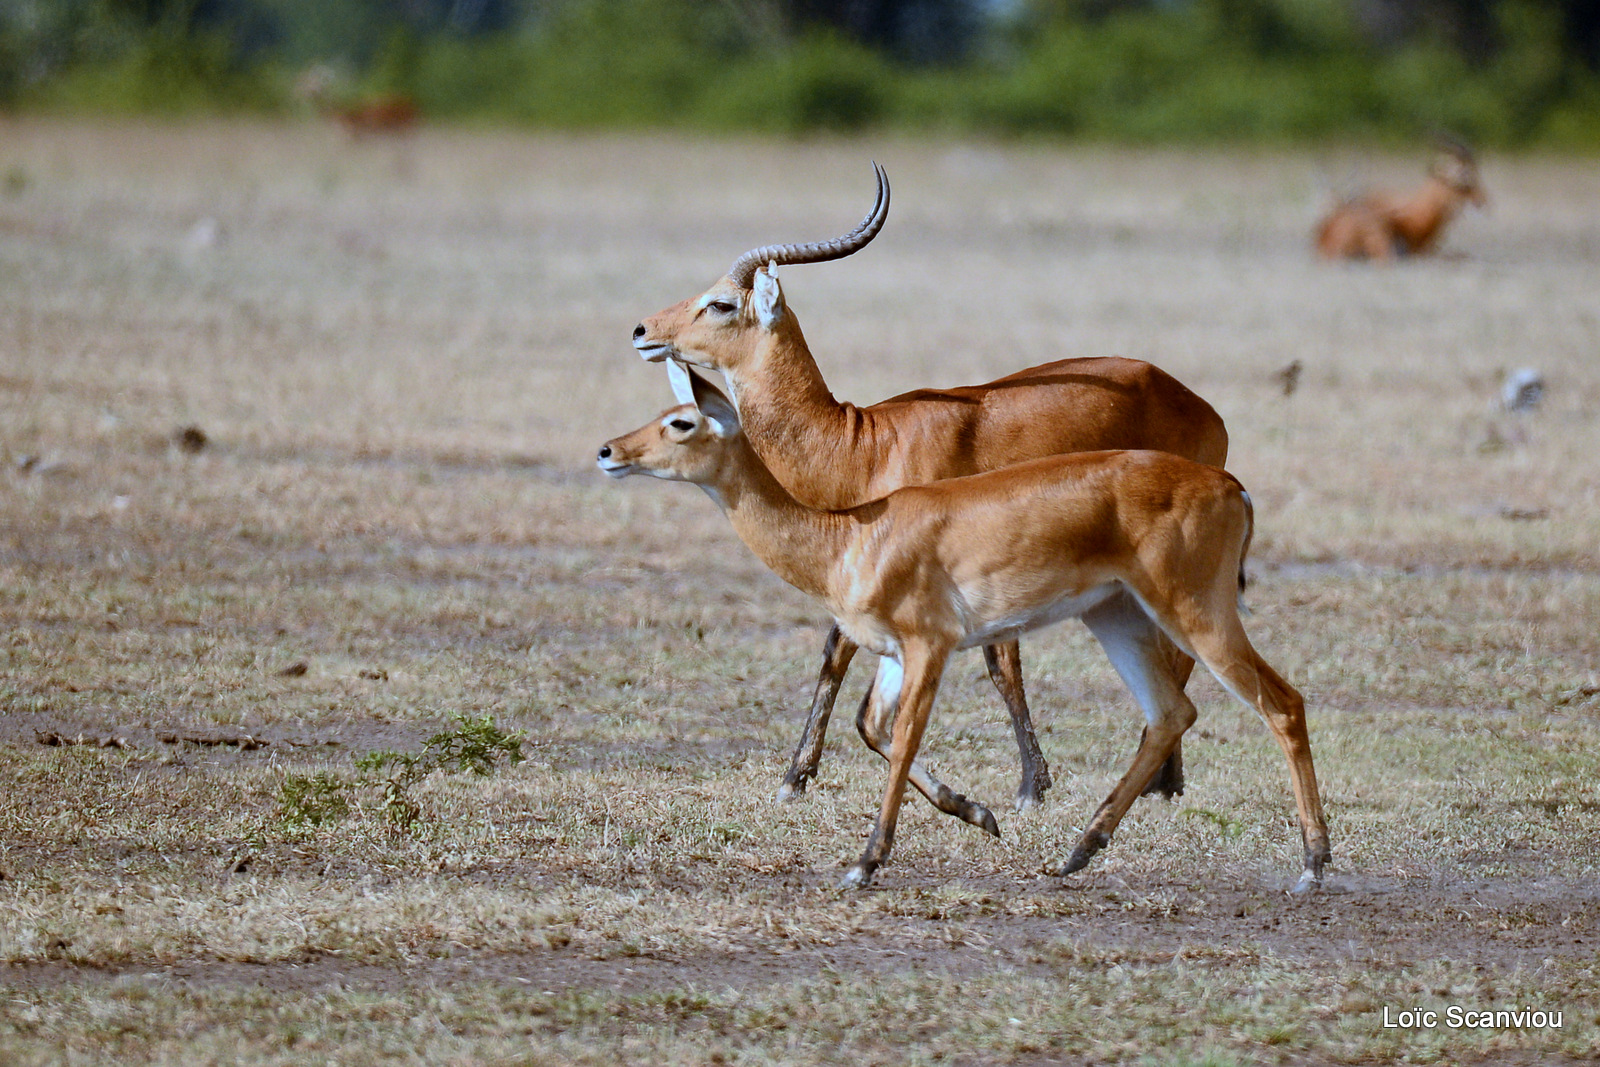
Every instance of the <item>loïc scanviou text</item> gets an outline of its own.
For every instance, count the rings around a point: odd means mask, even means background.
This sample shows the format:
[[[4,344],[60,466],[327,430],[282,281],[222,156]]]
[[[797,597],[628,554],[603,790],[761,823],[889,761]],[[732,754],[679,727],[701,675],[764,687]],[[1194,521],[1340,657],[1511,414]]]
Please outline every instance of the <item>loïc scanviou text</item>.
[[[1383,1009],[1383,1026],[1387,1028],[1422,1029],[1560,1029],[1564,1026],[1562,1010],[1549,1011],[1541,1009],[1516,1008],[1489,1010],[1478,1010],[1452,1005],[1441,1010],[1420,1008],[1395,1010],[1386,1005]]]

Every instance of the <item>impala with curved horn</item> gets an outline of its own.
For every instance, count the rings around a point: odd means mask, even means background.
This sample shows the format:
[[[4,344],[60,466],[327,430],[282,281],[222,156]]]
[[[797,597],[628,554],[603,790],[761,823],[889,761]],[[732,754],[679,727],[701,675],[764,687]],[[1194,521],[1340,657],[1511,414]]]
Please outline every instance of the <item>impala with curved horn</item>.
[[[1166,642],[1203,662],[1231,694],[1260,713],[1286,755],[1301,826],[1305,865],[1296,890],[1317,886],[1331,855],[1300,694],[1257,655],[1240,623],[1239,602],[1253,523],[1251,500],[1236,479],[1219,469],[1159,451],[1116,451],[1057,455],[993,471],[897,490],[876,501],[836,512],[808,508],[785,489],[742,435],[739,414],[722,394],[684,368],[686,402],[599,449],[598,464],[611,477],[643,474],[700,485],[718,503],[745,544],[782,579],[822,601],[851,640],[881,656],[871,699],[857,720],[863,739],[891,763],[880,812],[862,857],[844,874],[845,887],[865,887],[888,857],[906,784],[911,781],[946,811],[916,758],[947,658],[954,649],[992,642],[1075,616],[1084,619],[1145,712],[1147,728],[1133,761],[1056,874],[1078,871],[1099,851],[1197,716]],[[757,307],[770,306],[777,286],[764,271],[754,280]]]
[[[1339,202],[1319,223],[1314,237],[1319,255],[1331,259],[1368,259],[1385,262],[1398,256],[1423,255],[1435,250],[1445,228],[1466,204],[1482,207],[1487,203],[1474,155],[1464,143],[1440,136],[1434,141],[1438,151],[1425,184],[1409,194],[1371,193]]]
[[[633,332],[634,346],[646,361],[676,359],[724,374],[751,444],[786,490],[810,507],[839,510],[881,497],[898,488],[990,470],[1047,455],[1109,448],[1162,450],[1220,466],[1226,460],[1228,439],[1223,422],[1210,405],[1174,378],[1146,362],[1121,358],[1066,359],[1039,365],[978,386],[916,390],[864,408],[834,399],[771,272],[771,265],[825,262],[857,253],[879,233],[887,217],[891,195],[885,171],[874,162],[878,191],[874,206],[855,230],[827,242],[760,246],[742,254],[712,288],[644,320]],[[984,645],[985,665],[1010,714],[1020,753],[1019,808],[1038,803],[1052,782],[1027,708],[1017,641],[1007,636]],[[810,712],[780,790],[780,800],[798,796],[817,773],[827,722],[857,645],[835,626],[828,635]],[[1149,790],[1170,797],[1184,791],[1181,748],[1177,747]],[[768,279],[774,298],[757,309],[751,293],[762,276]],[[1185,680],[1193,663],[1166,642],[1164,648]]]

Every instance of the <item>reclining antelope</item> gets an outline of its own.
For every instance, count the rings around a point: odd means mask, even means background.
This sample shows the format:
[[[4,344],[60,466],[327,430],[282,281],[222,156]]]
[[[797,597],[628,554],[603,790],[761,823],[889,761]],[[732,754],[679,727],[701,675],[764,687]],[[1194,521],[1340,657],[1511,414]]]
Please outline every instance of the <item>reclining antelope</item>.
[[[1158,449],[1220,466],[1226,460],[1228,440],[1223,422],[1211,406],[1171,376],[1144,362],[1119,358],[1066,359],[1030,368],[982,385],[912,391],[864,408],[834,400],[791,311],[765,320],[751,313],[752,286],[759,266],[838,260],[863,248],[877,235],[887,217],[890,190],[883,169],[875,164],[878,200],[855,231],[825,242],[757,247],[738,257],[725,277],[703,293],[648,318],[634,330],[634,345],[647,362],[674,358],[722,373],[730,387],[749,441],[784,488],[807,506],[830,510],[853,507],[899,488],[990,470],[1048,455],[1109,448]],[[1051,780],[1028,713],[1015,635],[1003,635],[983,643],[987,670],[1010,712],[1021,758],[1018,808],[1039,803]],[[835,625],[826,640],[810,713],[780,790],[780,800],[799,796],[817,772],[828,717],[857,644]],[[1150,786],[1169,797],[1183,791],[1181,749],[1174,746],[1170,760]],[[1192,665],[1171,649],[1184,680]]]
[[[1330,852],[1300,695],[1257,655],[1241,624],[1238,604],[1253,521],[1250,499],[1236,479],[1218,468],[1155,451],[1103,451],[1046,457],[995,471],[898,489],[879,500],[836,512],[807,508],[782,486],[742,434],[735,406],[691,371],[671,363],[682,404],[599,449],[598,464],[611,477],[643,474],[700,485],[718,503],[745,544],[786,582],[824,602],[849,640],[881,656],[872,694],[857,720],[862,737],[891,764],[880,811],[862,857],[845,872],[844,887],[865,887],[888,859],[906,783],[911,780],[937,806],[997,833],[990,814],[932,780],[916,758],[947,658],[955,649],[994,642],[1071,617],[1083,618],[1140,704],[1148,725],[1131,766],[1097,812],[1058,874],[1077,872],[1107,843],[1130,806],[1163,765],[1197,715],[1182,686],[1187,676],[1164,646],[1169,639],[1204,664],[1235,697],[1259,711],[1287,756],[1302,832],[1305,866],[1296,890],[1317,885]],[[776,279],[761,270],[746,314],[772,325],[786,316]]]
[[[1466,203],[1481,207],[1487,202],[1472,151],[1460,143],[1442,139],[1425,185],[1407,195],[1377,192],[1342,201],[1320,222],[1316,231],[1317,251],[1325,258],[1387,261],[1396,257],[1431,253],[1436,249],[1444,229]]]

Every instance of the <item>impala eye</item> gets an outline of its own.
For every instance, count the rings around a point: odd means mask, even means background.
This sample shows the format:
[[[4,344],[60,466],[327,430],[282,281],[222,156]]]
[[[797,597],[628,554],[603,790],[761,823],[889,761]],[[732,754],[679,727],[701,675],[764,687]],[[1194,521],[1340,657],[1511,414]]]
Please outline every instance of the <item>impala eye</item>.
[[[695,428],[695,424],[689,420],[678,418],[672,420],[668,423],[669,427],[680,432],[689,432]]]
[[[712,301],[707,304],[707,308],[721,314],[729,314],[736,310],[736,305],[726,301]]]

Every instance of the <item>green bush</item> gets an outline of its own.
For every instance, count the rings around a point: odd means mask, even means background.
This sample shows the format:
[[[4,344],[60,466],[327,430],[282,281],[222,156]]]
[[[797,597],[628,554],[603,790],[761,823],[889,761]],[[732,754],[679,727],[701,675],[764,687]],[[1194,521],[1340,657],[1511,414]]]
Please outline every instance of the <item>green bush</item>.
[[[109,114],[182,114],[274,109],[282,105],[282,93],[274,73],[266,66],[243,62],[234,45],[223,33],[185,33],[171,26],[159,26],[147,32],[112,36],[92,52],[69,63],[30,93],[31,101],[50,109]]]
[[[944,132],[1147,141],[1316,141],[1351,137],[1413,142],[1432,130],[1447,130],[1482,146],[1600,148],[1600,77],[1569,53],[1558,15],[1536,0],[1502,0],[1492,9],[1495,47],[1487,61],[1469,61],[1456,47],[1425,37],[1381,47],[1363,38],[1343,0],[1202,0],[1142,7],[1119,5],[1096,17],[1088,4],[1057,4],[1055,18],[1001,26],[959,67],[912,67],[837,35],[733,16],[757,10],[737,5],[711,8],[681,0],[560,0],[526,7],[521,21],[490,35],[468,36],[371,10],[333,3],[325,23],[361,30],[345,50],[325,57],[353,65],[353,84],[367,91],[410,92],[430,119],[514,122],[552,128],[681,128],[797,134],[891,128]],[[304,63],[319,39],[302,17],[278,49],[248,54],[220,28],[183,15],[145,26],[91,14],[116,10],[84,0],[62,0],[80,7],[87,30],[53,29],[55,45],[44,47],[23,22],[0,15],[0,102],[98,112],[188,112],[289,108],[287,71]]]
[[[512,765],[523,761],[520,736],[500,731],[488,714],[476,719],[459,713],[452,718],[453,726],[428,738],[421,752],[376,751],[356,759],[354,778],[327,772],[308,775],[288,774],[281,784],[278,795],[280,820],[284,828],[292,832],[342,822],[360,807],[361,794],[375,792],[382,798],[378,808],[387,827],[401,833],[412,829],[424,813],[409,791],[434,772],[490,776],[502,760]]]
[[[720,129],[748,129],[796,134],[818,131],[857,131],[883,123],[891,116],[897,71],[877,53],[828,33],[807,36],[774,56],[755,54],[719,74],[706,69],[694,110],[693,123]]]

